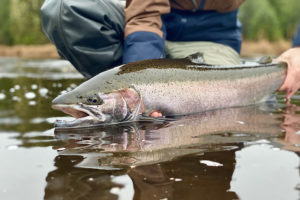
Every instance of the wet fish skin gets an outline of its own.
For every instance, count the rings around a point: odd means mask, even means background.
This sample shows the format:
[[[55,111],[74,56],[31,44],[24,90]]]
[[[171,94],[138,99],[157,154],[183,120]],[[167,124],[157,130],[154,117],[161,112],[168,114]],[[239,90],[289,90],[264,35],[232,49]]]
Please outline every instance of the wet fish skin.
[[[147,115],[154,110],[159,110],[165,115],[181,115],[194,113],[228,107],[244,106],[254,104],[263,101],[280,87],[285,77],[286,67],[285,63],[269,63],[263,64],[255,63],[249,66],[242,65],[229,67],[219,66],[211,66],[201,63],[199,64],[187,59],[154,59],[123,65],[104,72],[85,82],[70,92],[59,96],[53,100],[54,109],[58,105],[68,105],[85,104],[89,98],[96,97],[100,100],[96,104],[101,114],[104,107],[110,107],[111,113],[107,112],[104,114],[111,114],[112,121],[134,120],[141,114]],[[116,103],[108,105],[102,98],[112,93],[119,93],[122,97],[117,100],[112,97],[109,101],[113,101]],[[116,109],[123,113],[122,117],[117,117],[112,111]],[[99,124],[104,119],[98,118]],[[122,96],[126,96],[125,100]]]

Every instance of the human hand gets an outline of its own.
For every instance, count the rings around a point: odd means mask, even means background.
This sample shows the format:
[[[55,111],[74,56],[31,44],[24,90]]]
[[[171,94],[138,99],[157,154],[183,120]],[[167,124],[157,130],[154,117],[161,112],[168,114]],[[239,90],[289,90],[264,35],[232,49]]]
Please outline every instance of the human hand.
[[[289,49],[283,53],[277,58],[276,57],[275,61],[280,62],[286,62],[288,66],[287,73],[286,77],[283,83],[279,89],[279,91],[286,91],[286,99],[289,100],[297,91],[300,87],[300,47],[297,47]]]

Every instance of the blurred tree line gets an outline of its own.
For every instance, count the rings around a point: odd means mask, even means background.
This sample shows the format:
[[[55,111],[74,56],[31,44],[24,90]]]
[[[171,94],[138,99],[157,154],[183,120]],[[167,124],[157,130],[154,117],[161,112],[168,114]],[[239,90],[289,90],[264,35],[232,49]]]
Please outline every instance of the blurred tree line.
[[[247,0],[240,9],[239,13],[239,17],[243,25],[243,38],[250,40],[267,39],[271,41],[276,41],[280,39],[285,39],[290,40],[294,35],[298,25],[300,21],[300,0]]]
[[[48,40],[42,32],[40,22],[41,24],[40,15],[40,8],[44,0],[0,0],[0,44],[14,45],[17,44],[39,44],[48,42]]]
[[[300,4],[299,0],[247,0],[241,7],[239,13],[239,17],[243,25],[243,38],[250,40],[266,39],[272,41],[283,39],[291,40],[300,20]],[[17,44],[40,44],[48,42],[48,40],[42,32],[40,22],[40,8],[44,0],[0,0],[0,44],[14,45]]]

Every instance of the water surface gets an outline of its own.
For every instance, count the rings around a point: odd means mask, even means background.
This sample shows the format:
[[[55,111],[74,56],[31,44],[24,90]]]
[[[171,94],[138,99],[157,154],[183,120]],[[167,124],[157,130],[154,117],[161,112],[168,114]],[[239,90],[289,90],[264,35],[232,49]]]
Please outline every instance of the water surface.
[[[51,109],[50,104],[51,100],[60,93],[70,90],[83,81],[82,76],[75,72],[68,62],[57,60],[27,60],[0,58],[0,156],[1,160],[0,171],[0,199],[16,200],[21,199],[45,199],[49,200],[64,199],[190,199],[299,199],[300,181],[299,172],[300,128],[300,92],[295,95],[290,105],[285,105],[283,93],[277,95],[278,103],[274,104],[224,109],[183,117],[175,121],[134,123],[77,130],[53,130],[53,124],[56,119],[67,118],[63,113]]]

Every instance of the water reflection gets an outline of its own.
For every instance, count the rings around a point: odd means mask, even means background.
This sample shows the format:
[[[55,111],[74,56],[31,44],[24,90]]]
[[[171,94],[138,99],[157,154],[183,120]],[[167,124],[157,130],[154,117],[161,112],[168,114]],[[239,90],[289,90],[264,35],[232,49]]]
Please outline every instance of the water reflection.
[[[105,126],[83,130],[77,129],[56,130],[56,137],[67,142],[60,147],[59,155],[81,155],[86,158],[84,164],[80,164],[81,167],[93,168],[128,166],[133,166],[157,163],[170,160],[179,156],[206,151],[212,148],[216,145],[257,140],[261,138],[268,139],[281,137],[285,134],[278,128],[281,122],[276,115],[258,108],[259,107],[245,107],[241,108],[232,108],[207,112],[197,115],[186,116],[173,122],[149,123],[133,123],[125,125],[111,126]],[[102,157],[97,163],[94,159],[98,160],[93,152],[101,153]],[[97,165],[91,166],[87,160],[92,160],[89,162]],[[236,148],[234,145],[229,148]]]
[[[297,152],[300,152],[300,114],[299,116],[300,107],[295,105],[296,104],[289,104],[283,111],[283,123],[282,121],[281,126],[285,131],[285,136],[282,138],[278,138],[278,142],[284,145],[284,148],[290,150]]]
[[[276,157],[279,144],[275,142],[285,137],[284,130],[278,127],[284,128],[281,117],[277,110],[265,105],[258,107],[253,106],[240,108],[233,108],[213,111],[191,116],[186,116],[172,122],[143,123],[125,124],[121,126],[101,126],[89,129],[56,130],[55,136],[66,143],[56,147],[59,154],[56,159],[57,170],[49,173],[47,181],[50,177],[56,181],[64,180],[64,183],[55,183],[62,186],[60,190],[64,188],[86,188],[79,193],[87,195],[91,199],[116,199],[115,193],[120,198],[125,197],[113,191],[121,191],[124,186],[128,191],[124,194],[134,193],[134,199],[181,199],[185,198],[192,199],[200,195],[205,199],[238,199],[240,194],[235,194],[235,190],[231,188],[233,172],[238,173],[236,169],[236,153],[255,144],[259,146],[267,144],[276,149],[270,154]],[[125,182],[117,186],[114,178],[128,176]],[[47,195],[59,195],[56,190],[47,190],[53,183],[49,183],[46,190]],[[220,166],[208,165],[200,161],[212,161],[220,164]],[[67,167],[70,171],[65,171],[62,178],[59,172]],[[97,188],[101,188],[101,196],[95,195]],[[251,166],[251,158],[245,164]],[[251,173],[258,173],[262,169],[257,169]],[[289,187],[290,190],[297,193],[294,189]],[[257,152],[264,152],[260,148]],[[294,181],[299,179],[298,175]],[[66,184],[67,179],[70,185]],[[269,170],[269,166],[264,170]]]
[[[264,105],[240,108],[233,108],[202,113],[198,115],[186,116],[174,121],[166,121],[131,123],[114,126],[99,126],[95,128],[78,130],[53,130],[53,123],[58,118],[65,117],[63,113],[51,109],[50,102],[57,95],[78,85],[82,80],[78,73],[72,72],[67,63],[59,61],[24,61],[16,59],[0,59],[0,155],[2,162],[0,168],[0,199],[79,199],[225,199],[298,199],[300,186],[299,171],[300,127],[300,93],[298,92],[288,107],[283,100],[284,94],[277,95],[279,103],[272,105]]]
[[[16,59],[0,59],[0,132],[16,132],[20,134],[14,138],[23,143],[18,146],[23,147],[42,147],[51,146],[62,143],[53,137],[53,130],[50,134],[45,132],[53,127],[53,123],[50,119],[53,117],[62,116],[62,113],[54,111],[50,108],[51,100],[61,92],[72,89],[82,81],[81,76],[78,76],[78,73],[68,69],[72,66],[64,61],[54,60],[44,60],[27,61]],[[62,74],[68,74],[73,73],[73,77],[78,77],[75,79],[64,79],[56,80],[59,73]]]
[[[45,191],[45,199],[75,199],[79,199],[82,197],[89,199],[117,199],[116,193],[122,199],[128,199],[118,193],[123,187],[127,188],[125,195],[129,193],[134,193],[134,199],[184,199],[182,198],[193,199],[200,195],[205,199],[237,199],[236,193],[229,191],[231,178],[235,164],[235,153],[238,149],[233,150],[209,152],[203,154],[191,155],[182,157],[171,162],[165,162],[158,164],[152,164],[114,171],[107,171],[74,167],[84,158],[76,156],[57,156],[55,160],[55,165],[59,168],[49,173],[46,179],[47,183]],[[201,164],[198,160],[212,160],[222,163],[224,167],[211,167]],[[127,175],[127,180],[122,182],[122,184],[118,184],[118,179]]]
[[[269,144],[265,144],[263,145],[255,145],[247,146],[241,150],[236,152],[235,156],[236,158],[236,166],[232,178],[230,191],[236,192],[240,199],[299,199],[299,192],[295,189],[300,182],[299,175],[299,162],[300,160],[297,154],[288,151],[280,150]]]

